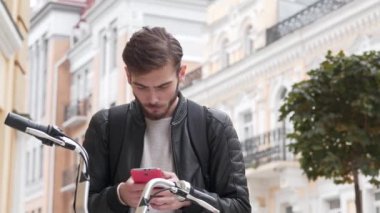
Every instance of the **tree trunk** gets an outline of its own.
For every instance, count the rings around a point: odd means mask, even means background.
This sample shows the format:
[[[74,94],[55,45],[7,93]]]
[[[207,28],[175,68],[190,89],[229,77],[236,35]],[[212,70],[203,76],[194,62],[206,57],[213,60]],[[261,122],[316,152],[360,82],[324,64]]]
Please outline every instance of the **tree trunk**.
[[[359,175],[357,170],[356,170],[354,171],[353,172],[354,180],[355,196],[356,213],[362,213],[362,200],[361,191],[359,187]]]

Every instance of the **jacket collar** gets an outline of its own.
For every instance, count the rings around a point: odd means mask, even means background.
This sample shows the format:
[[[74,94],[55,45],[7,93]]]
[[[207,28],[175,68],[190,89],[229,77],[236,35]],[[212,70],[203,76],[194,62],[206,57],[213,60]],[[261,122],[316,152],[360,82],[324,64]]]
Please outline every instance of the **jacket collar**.
[[[171,121],[171,125],[175,125],[179,123],[186,117],[187,113],[187,99],[183,96],[181,92],[179,92],[178,95],[179,98],[178,103],[174,111],[173,116]],[[135,100],[130,103],[130,107],[129,109],[132,114],[135,121],[139,124],[143,126],[145,126],[145,122],[144,115],[142,109],[141,104]]]
[[[181,92],[178,93],[179,100],[176,108],[173,114],[173,115],[171,123],[173,125],[175,125],[179,123],[186,117],[187,113],[187,99],[183,96]]]

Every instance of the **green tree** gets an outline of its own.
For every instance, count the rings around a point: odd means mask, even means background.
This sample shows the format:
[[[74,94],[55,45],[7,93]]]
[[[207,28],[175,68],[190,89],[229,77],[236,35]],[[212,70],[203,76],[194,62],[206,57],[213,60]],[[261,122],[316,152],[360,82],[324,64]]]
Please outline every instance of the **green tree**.
[[[299,157],[300,165],[309,180],[315,180],[320,177],[331,179],[337,184],[354,183],[356,212],[361,213],[362,209],[361,192],[359,188],[358,175],[362,174],[369,178],[370,183],[378,187],[380,186],[379,174],[380,166],[380,52],[371,51],[358,55],[346,56],[343,52],[333,55],[330,50],[326,56],[326,60],[321,63],[320,67],[308,72],[309,79],[294,84],[280,109],[280,120],[289,119],[293,126],[293,130],[287,136],[294,141],[289,147],[291,151]]]

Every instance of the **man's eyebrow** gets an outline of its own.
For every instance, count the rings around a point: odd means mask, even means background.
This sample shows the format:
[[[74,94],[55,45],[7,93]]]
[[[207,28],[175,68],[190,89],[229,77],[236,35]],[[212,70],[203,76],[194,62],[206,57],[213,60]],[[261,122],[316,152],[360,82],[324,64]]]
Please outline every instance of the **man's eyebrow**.
[[[156,87],[162,87],[168,85],[172,83],[172,81],[167,81],[169,82],[166,82],[157,86],[154,87],[158,88]]]
[[[144,87],[148,87],[140,83],[133,81],[132,83],[137,86]]]
[[[170,84],[174,81],[171,80],[171,81],[166,82],[156,86],[153,86],[156,88],[165,86]],[[149,87],[145,85],[137,82],[132,82],[134,85],[142,87]]]

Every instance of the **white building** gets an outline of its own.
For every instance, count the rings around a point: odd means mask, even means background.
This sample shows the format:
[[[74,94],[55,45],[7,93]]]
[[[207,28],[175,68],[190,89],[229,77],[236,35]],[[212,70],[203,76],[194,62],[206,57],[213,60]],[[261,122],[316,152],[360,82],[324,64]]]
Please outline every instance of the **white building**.
[[[128,102],[134,98],[127,82],[121,55],[126,42],[133,33],[145,26],[163,26],[183,44],[184,55],[183,59],[190,69],[198,68],[204,61],[203,48],[207,39],[206,34],[208,0],[132,0],[126,1],[108,0],[106,1],[95,1],[91,7],[81,15],[80,19],[72,30],[69,48],[60,64],[56,64],[58,88],[57,92],[58,96],[56,113],[57,119],[56,123],[61,126],[64,131],[77,141],[82,142],[91,116],[100,109]],[[54,212],[66,212],[61,209],[68,209],[72,206],[74,188],[76,156],[67,152],[56,151],[56,163],[55,198]]]
[[[323,180],[308,182],[293,155],[289,153],[285,145],[289,143],[285,138],[285,131],[292,126],[288,123],[278,123],[278,110],[287,91],[291,90],[291,85],[306,78],[307,71],[318,66],[323,59],[328,50],[336,51],[343,50],[348,54],[359,53],[368,50],[380,50],[380,2],[376,0],[345,0],[341,1],[329,0],[310,1],[270,0],[216,0],[209,6],[209,37],[207,58],[197,79],[184,89],[185,95],[206,105],[221,109],[230,114],[238,131],[246,158],[247,170],[253,212],[268,213],[287,213],[294,212],[311,213],[332,212],[355,213],[353,185],[334,185],[331,181]],[[365,178],[361,177],[361,185],[363,192],[363,212],[374,213],[380,212],[380,192],[368,183]]]
[[[33,15],[29,43],[31,54],[30,114],[38,121],[57,124],[72,137],[81,142],[91,115],[100,109],[130,101],[133,97],[126,81],[121,55],[122,49],[132,33],[144,26],[164,26],[180,41],[184,49],[184,61],[190,69],[183,91],[186,96],[205,105],[221,109],[230,115],[241,139],[245,157],[253,212],[268,213],[288,213],[295,212],[310,213],[333,212],[354,213],[354,194],[352,185],[335,185],[324,179],[310,184],[302,173],[295,158],[286,148],[285,132],[290,124],[277,122],[279,107],[286,92],[290,90],[292,84],[306,78],[306,72],[320,63],[329,49],[336,51],[342,49],[349,53],[357,53],[371,49],[380,50],[380,2],[376,0],[206,0],[106,0],[79,0],[74,5],[64,1],[35,0],[42,13]],[[40,151],[38,142],[26,148],[30,156],[23,156],[35,163],[33,176],[38,182],[25,190],[32,193],[26,197],[28,211],[36,208],[37,202],[43,212],[67,212],[72,207],[75,155],[57,148],[54,152]],[[380,213],[380,192],[373,187],[362,177],[364,213]],[[54,174],[40,180],[38,174],[39,168],[45,168],[43,174]],[[46,156],[48,160],[38,164],[42,158],[37,156]],[[42,193],[46,200],[35,200],[41,196],[37,192]],[[44,92],[45,87],[53,90]],[[45,67],[49,72],[44,74]]]
[[[43,0],[31,1],[32,8],[31,9],[30,28],[28,42],[29,51],[28,84],[27,96],[28,98],[28,113],[32,120],[45,125],[54,124],[58,121],[56,114],[57,108],[57,92],[58,88],[57,78],[58,72],[56,66],[65,57],[65,53],[68,49],[72,30],[76,23],[79,21],[81,13],[86,6],[86,1],[80,0],[63,0],[57,1]],[[24,135],[23,148],[19,153],[23,163],[20,166],[21,177],[19,185],[23,188],[23,192],[18,199],[18,204],[19,208],[16,212],[54,212],[55,199],[54,194],[56,182],[55,169],[56,151],[56,147],[45,147],[40,141],[33,137]]]

